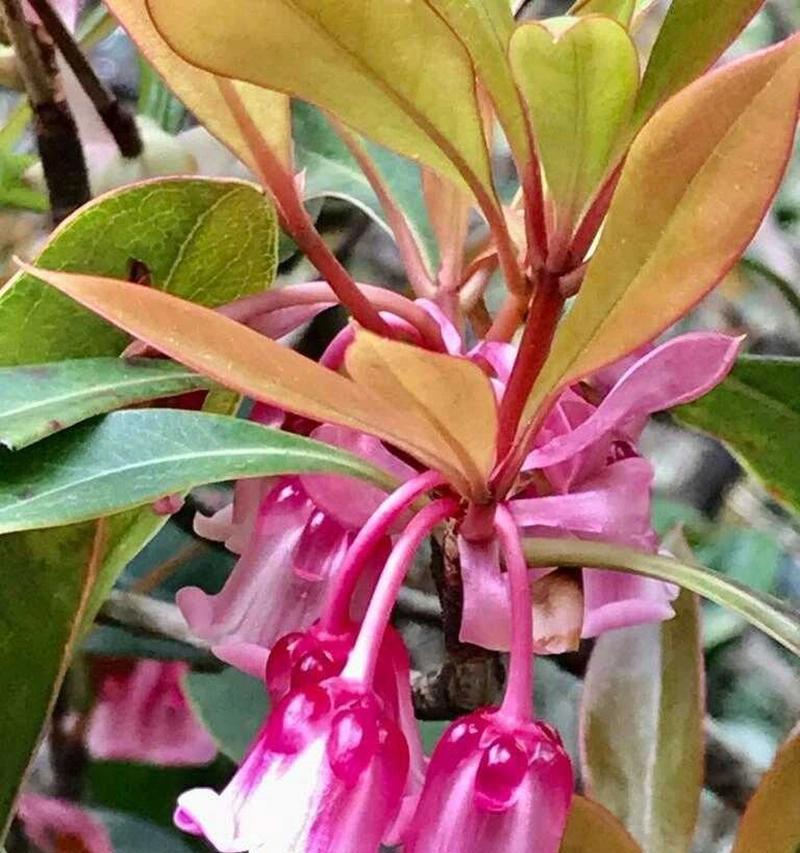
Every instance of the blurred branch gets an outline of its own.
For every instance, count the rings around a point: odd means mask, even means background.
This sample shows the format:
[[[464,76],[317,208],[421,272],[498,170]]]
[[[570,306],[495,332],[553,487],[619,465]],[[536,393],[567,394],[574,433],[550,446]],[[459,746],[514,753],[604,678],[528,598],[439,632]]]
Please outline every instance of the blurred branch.
[[[112,136],[122,156],[129,158],[136,158],[142,153],[143,147],[141,138],[133,116],[120,104],[118,100],[102,82],[81,50],[76,41],[48,0],[28,0],[55,44],[69,66],[106,127]]]
[[[91,198],[86,164],[74,118],[59,87],[57,71],[50,46],[38,39],[34,30],[25,19],[20,0],[0,0],[1,18],[14,50],[19,69],[34,116],[35,135],[50,199],[53,221],[58,223]]]
[[[201,650],[209,650],[210,645],[193,634],[177,606],[139,593],[117,590],[113,590],[102,606],[97,618],[98,623],[120,626],[156,637],[175,640]]]

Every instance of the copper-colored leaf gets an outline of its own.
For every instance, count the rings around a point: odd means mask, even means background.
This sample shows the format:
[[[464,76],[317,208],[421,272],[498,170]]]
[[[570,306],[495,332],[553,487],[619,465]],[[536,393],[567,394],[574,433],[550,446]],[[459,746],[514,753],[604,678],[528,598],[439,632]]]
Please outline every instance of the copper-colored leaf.
[[[642,853],[641,849],[615,817],[598,803],[579,795],[574,794],[564,837],[559,853]]]
[[[800,846],[800,726],[797,726],[778,752],[774,762],[763,778],[758,788],[750,801],[742,819],[732,853],[796,853]]]
[[[800,36],[713,72],[672,98],[649,122],[631,149],[597,250],[590,263],[576,303],[558,330],[551,352],[525,409],[529,418],[551,391],[623,356],[654,337],[682,316],[724,276],[753,236],[777,188],[791,150],[800,93]]]
[[[455,444],[451,435],[438,432],[436,399],[429,400],[434,414],[427,416],[420,410],[398,408],[384,396],[380,377],[373,374],[358,384],[241,325],[216,312],[150,288],[109,279],[51,271],[25,266],[26,271],[50,284],[114,324],[180,362],[245,395],[276,404],[295,413],[371,433],[402,448],[428,466],[441,471],[457,489],[473,494],[477,484],[474,458],[482,459],[481,473],[487,472],[493,447],[476,449],[478,429],[471,444],[467,436],[468,454]],[[476,405],[467,411],[483,416],[481,393],[460,366],[455,375],[469,384],[470,392],[464,392],[466,400],[475,389]],[[490,395],[490,385],[478,368],[463,362],[483,377]],[[454,374],[445,372],[450,383]],[[388,372],[399,368],[387,366]],[[413,361],[418,369],[422,363]]]
[[[154,24],[172,47],[187,61],[209,71],[288,93],[326,109],[356,130],[397,151],[418,160],[487,195],[492,195],[490,169],[474,89],[474,71],[467,51],[445,21],[427,3],[404,0],[383,0],[379,5],[348,0],[258,0],[225,0],[146,0]]]
[[[348,350],[345,361],[347,371],[359,385],[368,388],[395,412],[412,414],[428,425],[430,434],[437,436],[440,445],[435,452],[443,458],[450,456],[469,480],[473,497],[480,498],[494,462],[497,425],[497,415],[494,394],[487,376],[474,364],[465,359],[426,351],[410,345],[385,339],[360,329],[354,343]]]
[[[247,164],[253,166],[250,150],[218,89],[214,75],[191,65],[175,53],[155,29],[147,13],[145,0],[108,0],[106,5],[126,30],[144,55],[162,76],[170,87],[210,132],[216,136]],[[241,82],[236,82],[237,91],[265,140],[284,162],[288,163],[290,155],[290,127],[288,98],[282,94]]]

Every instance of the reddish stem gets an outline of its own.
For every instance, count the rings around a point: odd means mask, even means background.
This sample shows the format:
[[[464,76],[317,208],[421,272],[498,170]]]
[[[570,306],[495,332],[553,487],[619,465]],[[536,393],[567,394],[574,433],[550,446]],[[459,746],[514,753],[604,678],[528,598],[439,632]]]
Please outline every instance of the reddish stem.
[[[420,495],[444,482],[439,472],[427,471],[405,483],[383,501],[361,529],[348,549],[337,575],[336,582],[322,616],[322,625],[332,633],[344,632],[349,624],[350,601],[365,561],[394,523]]]
[[[557,276],[544,272],[540,277],[533,297],[528,320],[511,374],[504,393],[499,416],[498,459],[503,459],[511,450],[529,394],[548,356],[564,300],[559,289]]]
[[[239,322],[248,323],[258,316],[289,307],[336,300],[336,295],[326,282],[318,281],[294,284],[245,297],[221,307],[218,311]],[[435,351],[445,351],[439,326],[430,314],[413,301],[386,288],[373,285],[357,283],[357,287],[377,310],[386,311],[396,315],[416,328],[425,346]]]
[[[508,679],[504,699],[498,714],[512,723],[527,722],[532,719],[534,657],[533,652],[533,625],[531,599],[527,564],[521,547],[518,530],[511,515],[506,506],[501,504],[497,508],[495,518],[496,529],[508,576],[511,605],[511,647]]]
[[[217,78],[220,90],[253,156],[260,180],[273,196],[287,230],[300,248],[328,282],[339,300],[363,327],[383,336],[392,337],[391,330],[325,243],[305,209],[298,194],[292,174],[280,161],[261,135],[230,80]]]
[[[342,676],[369,685],[373,679],[380,645],[391,615],[392,610],[404,578],[420,545],[439,523],[457,511],[460,502],[455,498],[444,498],[432,502],[417,514],[400,535],[381,574]]]
[[[538,160],[534,154],[526,167],[523,179],[523,191],[525,199],[525,227],[527,243],[527,262],[529,266],[535,267],[542,266],[547,255],[547,234],[544,209],[544,197]]]
[[[573,238],[568,257],[567,266],[573,268],[581,264],[590,248],[608,210],[618,183],[624,163],[624,160],[614,170],[598,193],[577,229]]]

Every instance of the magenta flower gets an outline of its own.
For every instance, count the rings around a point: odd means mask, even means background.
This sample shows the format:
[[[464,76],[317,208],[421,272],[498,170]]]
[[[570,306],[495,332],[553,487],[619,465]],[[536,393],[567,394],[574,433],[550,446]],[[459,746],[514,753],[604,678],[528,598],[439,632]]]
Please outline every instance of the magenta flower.
[[[457,720],[444,733],[432,757],[421,799],[404,847],[405,853],[494,853],[499,850],[558,853],[572,795],[573,784],[571,764],[558,735],[549,725],[538,721],[509,726],[492,711],[483,710]]]
[[[397,812],[408,769],[408,749],[397,725],[388,715],[378,694],[344,678],[331,678],[291,692],[277,705],[231,783],[220,796],[208,789],[195,789],[180,796],[174,821],[183,830],[206,837],[222,853],[253,850],[317,853],[350,853],[356,838],[364,850],[376,850]]]
[[[23,825],[27,838],[42,853],[62,853],[73,850],[88,853],[113,853],[111,842],[108,832],[101,822],[84,809],[70,802],[64,800],[31,793],[21,795],[18,807],[18,815]]]
[[[159,765],[201,765],[212,761],[217,752],[215,744],[191,708],[183,690],[182,680],[190,667],[185,663],[142,659],[137,661],[114,661],[102,668],[98,688],[98,698],[90,719],[87,740],[88,749],[93,757],[104,760],[141,762]]]

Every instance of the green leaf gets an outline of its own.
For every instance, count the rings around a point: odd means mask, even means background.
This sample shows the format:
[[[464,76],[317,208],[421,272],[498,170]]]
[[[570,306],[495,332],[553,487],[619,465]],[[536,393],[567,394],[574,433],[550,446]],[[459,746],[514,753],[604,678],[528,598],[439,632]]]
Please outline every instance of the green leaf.
[[[91,813],[104,824],[109,833],[114,853],[166,853],[192,853],[193,848],[183,840],[177,831],[170,832],[150,822],[126,813],[103,809],[93,809]]]
[[[186,687],[191,703],[222,752],[236,762],[240,762],[266,716],[269,709],[269,702],[263,682],[232,668],[227,668],[220,673],[190,672],[186,680]]]
[[[336,0],[320,3],[313,0],[263,0],[255,5],[247,0],[231,0],[222,7],[214,0],[148,0],[148,9],[158,31],[182,58],[207,71],[287,93],[322,107],[359,132],[462,183],[486,199],[492,194],[491,171],[475,94],[473,69],[469,55],[452,29],[427,3],[402,0],[383,0],[378,15],[372,5]]]
[[[611,18],[591,15],[583,18],[561,17],[524,25],[516,30],[510,44],[511,65],[530,118],[548,190],[553,202],[548,230],[552,253],[564,252],[576,227],[610,168],[620,133],[629,121],[639,82],[638,58],[635,46],[624,28]]]
[[[303,102],[295,101],[292,108],[294,148],[297,168],[304,171],[306,200],[324,197],[340,198],[359,207],[387,232],[392,233],[386,217],[375,193],[347,147],[337,135],[321,111]],[[367,149],[396,201],[407,217],[425,254],[430,268],[434,268],[438,252],[424,204],[419,168],[410,161],[376,145],[367,143]]]
[[[766,773],[749,803],[742,819],[732,853],[796,853],[800,847],[800,810],[796,807],[800,800],[800,725],[792,731],[784,746],[780,748],[773,764]]]
[[[3,711],[0,715],[0,741],[3,745],[3,759],[0,763],[0,841],[5,835],[19,784],[38,742],[44,722],[49,714],[78,636],[82,619],[87,610],[89,595],[105,553],[107,539],[105,523],[67,527],[48,532],[46,538],[31,532],[0,537],[0,561],[3,593],[0,597],[0,623],[3,627],[0,645],[0,685],[4,694]]]
[[[353,476],[384,488],[393,487],[392,477],[351,454],[301,436],[260,426],[253,422],[216,415],[168,409],[119,411],[50,437],[45,443],[5,455],[0,475],[0,533],[73,523],[125,510],[209,482],[301,472],[332,473]]]
[[[36,261],[49,268],[128,279],[133,259],[147,266],[155,287],[213,307],[271,286],[276,268],[278,230],[275,212],[258,187],[244,181],[176,178],[150,181],[99,196],[65,221],[52,235]],[[126,335],[27,274],[18,272],[0,293],[0,364],[23,364],[58,360],[62,358],[117,355],[126,344]]]
[[[139,62],[140,79],[139,81],[138,114],[147,116],[153,119],[160,128],[171,134],[177,134],[184,122],[187,114],[186,108],[167,87],[153,67],[144,57],[140,55]]]
[[[700,429],[723,440],[749,470],[761,480],[773,496],[800,511],[800,460],[797,455],[800,438],[800,359],[742,356],[727,379],[708,394],[693,403],[676,408],[673,413],[683,423]]]
[[[800,657],[800,613],[773,596],[759,592],[709,569],[671,559],[605,543],[560,539],[531,539],[526,540],[524,546],[529,565],[547,567],[555,565],[566,566],[604,568],[653,577],[679,585],[739,614]]]
[[[209,380],[173,362],[157,359],[96,358],[71,360],[31,366],[0,368],[0,443],[11,449],[19,449],[95,415],[133,404],[214,386]]]
[[[756,13],[764,0],[673,0],[653,47],[638,96],[633,124],[634,131],[642,125],[658,105],[690,83],[712,65]]]
[[[115,515],[104,522],[0,536],[0,564],[4,573],[0,596],[0,693],[15,698],[0,719],[0,741],[6,750],[0,766],[0,841],[10,818],[15,797],[64,674],[77,633],[82,635],[122,569],[166,522],[148,507]],[[178,178],[148,182],[99,197],[67,220],[52,234],[40,257],[62,268],[127,275],[131,259],[141,260],[151,271],[153,287],[196,298],[211,306],[262,290],[273,283],[276,265],[277,222],[274,211],[258,188],[244,182]],[[91,356],[118,356],[128,340],[126,336],[30,276],[16,275],[0,293],[0,365],[15,365]],[[86,568],[100,527],[105,528],[103,560],[97,570]],[[235,403],[214,393],[214,406],[232,412]],[[202,263],[202,246],[215,252]],[[237,223],[234,231],[226,231],[231,222]]]
[[[608,632],[597,638],[587,669],[582,700],[582,757],[587,784],[592,796],[619,818],[648,853],[689,853],[698,812],[703,775],[703,738],[704,692],[698,597],[684,590],[674,603],[676,617],[665,622]]]
[[[7,207],[44,212],[49,208],[49,202],[45,194],[31,186],[25,179],[25,171],[37,160],[33,156],[14,153],[0,145],[0,207]]]

